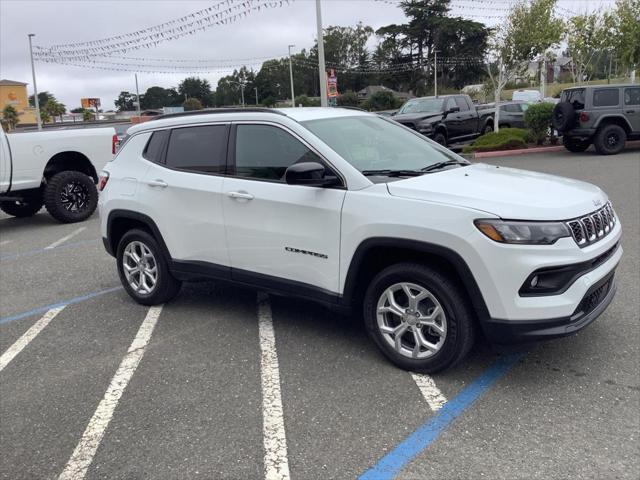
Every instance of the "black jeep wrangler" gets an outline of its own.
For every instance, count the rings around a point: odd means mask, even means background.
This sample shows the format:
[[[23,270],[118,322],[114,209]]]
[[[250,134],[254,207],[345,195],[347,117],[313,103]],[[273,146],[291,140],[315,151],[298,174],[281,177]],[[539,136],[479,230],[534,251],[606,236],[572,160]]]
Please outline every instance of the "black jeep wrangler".
[[[563,90],[560,101],[554,108],[552,123],[554,128],[562,135],[565,148],[572,152],[583,152],[593,143],[598,153],[606,155],[616,154],[623,150],[627,140],[640,139],[640,85],[600,85],[577,87]]]

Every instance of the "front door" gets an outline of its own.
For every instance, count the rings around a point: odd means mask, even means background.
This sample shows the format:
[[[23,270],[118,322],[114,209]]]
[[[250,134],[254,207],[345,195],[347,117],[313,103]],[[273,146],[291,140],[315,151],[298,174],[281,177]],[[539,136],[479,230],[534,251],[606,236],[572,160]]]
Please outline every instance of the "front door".
[[[308,296],[315,296],[338,291],[341,210],[346,191],[343,187],[323,188],[286,184],[284,180],[285,169],[294,163],[311,161],[326,164],[309,146],[291,132],[273,124],[241,123],[234,126],[230,141],[232,151],[229,172],[223,183],[223,205],[228,247],[233,277],[237,281],[275,286]]]
[[[226,166],[226,154],[229,125],[218,124],[175,128],[154,133],[143,155],[151,164],[139,189],[139,198],[150,217],[154,219],[171,255],[174,260],[190,263],[191,268],[194,262],[206,262],[210,268],[222,267],[229,269],[222,210],[222,174]],[[154,137],[162,143],[154,145]]]

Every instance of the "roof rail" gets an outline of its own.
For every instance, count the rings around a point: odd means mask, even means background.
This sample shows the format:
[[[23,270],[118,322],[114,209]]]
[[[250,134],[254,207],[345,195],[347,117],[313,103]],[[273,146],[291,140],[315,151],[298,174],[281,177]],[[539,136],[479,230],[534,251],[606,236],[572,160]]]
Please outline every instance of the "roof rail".
[[[271,113],[286,116],[286,114],[278,110],[264,107],[231,107],[229,108],[212,108],[190,111],[166,114],[155,116],[148,121],[151,121],[186,116],[210,114],[235,113],[244,112],[252,112]]]

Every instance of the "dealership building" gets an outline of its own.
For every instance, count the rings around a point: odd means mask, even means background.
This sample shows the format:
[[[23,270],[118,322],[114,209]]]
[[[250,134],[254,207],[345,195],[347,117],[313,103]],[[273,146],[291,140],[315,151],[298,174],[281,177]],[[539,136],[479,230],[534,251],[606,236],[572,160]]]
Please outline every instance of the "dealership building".
[[[19,124],[36,124],[36,112],[35,108],[29,106],[28,102],[27,83],[12,80],[2,79],[0,82],[0,110],[4,110],[7,105],[11,105],[18,112],[19,118]]]

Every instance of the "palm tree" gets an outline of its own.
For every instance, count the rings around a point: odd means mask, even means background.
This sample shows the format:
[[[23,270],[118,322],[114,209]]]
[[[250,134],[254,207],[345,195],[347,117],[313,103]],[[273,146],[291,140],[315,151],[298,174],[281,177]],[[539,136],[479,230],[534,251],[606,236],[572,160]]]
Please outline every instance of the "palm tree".
[[[3,110],[3,118],[4,122],[8,125],[9,130],[14,130],[19,121],[19,117],[18,113],[15,108],[11,105],[7,105]]]

